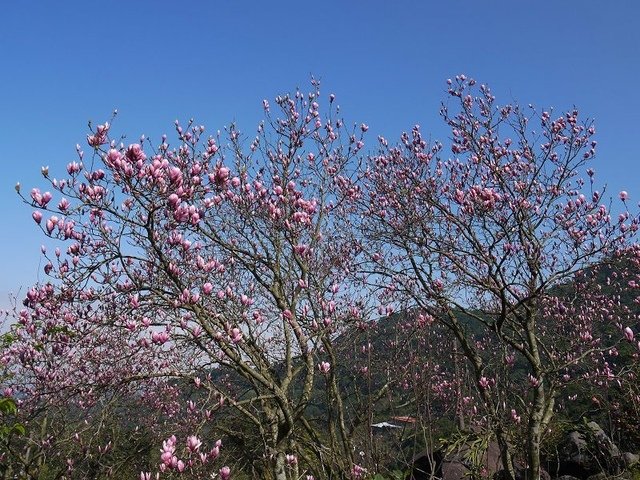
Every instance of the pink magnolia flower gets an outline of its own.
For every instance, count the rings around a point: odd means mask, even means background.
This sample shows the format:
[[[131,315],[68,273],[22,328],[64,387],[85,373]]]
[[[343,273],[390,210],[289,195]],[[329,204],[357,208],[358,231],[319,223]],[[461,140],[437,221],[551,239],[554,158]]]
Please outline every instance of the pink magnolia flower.
[[[194,452],[198,450],[202,443],[199,438],[193,435],[187,438],[187,448],[192,452]]]
[[[228,179],[230,172],[228,168],[220,166],[216,170],[214,176],[209,178],[219,187],[221,187],[225,185]]]
[[[535,388],[539,386],[540,384],[540,380],[532,375],[530,373],[528,376],[529,382],[532,388]]]
[[[237,328],[233,328],[230,335],[231,339],[234,344],[240,343],[242,340],[243,336],[241,330]]]
[[[153,332],[152,335],[152,341],[157,344],[161,345],[167,342],[169,338],[169,334],[165,331],[161,331],[163,332]]]
[[[517,414],[516,410],[512,408],[511,412],[511,416],[514,422],[519,423],[521,422],[521,416]]]
[[[231,471],[229,467],[228,466],[224,466],[219,470],[220,478],[223,480],[229,480],[231,475]]]
[[[51,200],[52,198],[52,194],[48,191],[43,194],[42,195],[40,202],[39,202],[42,207],[46,206]]]
[[[321,373],[326,374],[330,371],[330,363],[324,361],[318,364],[318,368]]]
[[[167,466],[171,466],[174,461],[177,462],[177,458],[173,455],[175,451],[176,438],[177,437],[173,436],[163,442],[163,446],[161,452],[161,458],[163,465]]]
[[[627,200],[629,197],[628,192],[623,190],[619,193],[619,197],[623,202]]]
[[[75,162],[72,162],[67,165],[67,172],[71,175],[78,173],[81,169],[82,167],[79,163]]]
[[[634,333],[632,329],[630,327],[626,327],[624,330],[624,334],[626,339],[629,341],[633,341],[634,337]]]

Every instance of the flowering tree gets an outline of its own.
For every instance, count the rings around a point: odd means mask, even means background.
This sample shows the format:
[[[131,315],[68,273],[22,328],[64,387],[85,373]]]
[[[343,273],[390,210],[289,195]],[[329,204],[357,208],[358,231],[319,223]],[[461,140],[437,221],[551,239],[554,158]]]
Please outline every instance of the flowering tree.
[[[158,146],[145,140],[126,146],[110,138],[111,124],[100,125],[87,137],[92,153],[87,159],[78,146],[79,160],[68,164],[65,177],[55,179],[45,167],[42,172],[50,184],[49,191],[34,189],[23,199],[35,208],[33,218],[47,237],[63,242],[64,247],[44,252],[50,282],[30,288],[2,362],[13,372],[13,396],[40,402],[71,403],[79,408],[90,408],[115,391],[143,401],[157,412],[158,435],[166,437],[159,465],[161,473],[194,471],[214,459],[221,444],[201,446],[199,432],[207,432],[218,410],[227,405],[249,423],[259,440],[256,454],[263,478],[298,478],[303,470],[324,477],[349,474],[354,467],[352,432],[367,417],[346,416],[348,408],[336,377],[339,359],[335,355],[334,338],[367,319],[366,305],[353,299],[346,282],[352,267],[353,247],[336,211],[341,200],[337,187],[350,175],[351,161],[363,145],[364,127],[347,131],[332,107],[326,116],[319,114],[319,92],[314,81],[314,91],[277,97],[277,115],[272,115],[269,103],[264,101],[265,118],[248,148],[236,126],[204,139],[204,128],[191,122],[184,128],[176,122],[178,144],[172,147],[164,136]],[[316,385],[324,384],[323,418],[310,418],[307,413]],[[188,455],[179,454],[186,440]],[[196,392],[188,397],[186,385]],[[219,475],[229,477],[227,466]]]
[[[461,76],[450,84],[449,93],[457,106],[453,113],[444,105],[441,114],[452,130],[452,158],[442,159],[442,144],[428,145],[417,126],[394,147],[380,137],[380,151],[360,164],[366,125],[346,129],[330,95],[328,112],[321,114],[317,82],[311,92],[276,97],[274,112],[264,100],[265,117],[253,139],[246,140],[234,125],[206,139],[203,126],[176,124],[177,144],[171,145],[165,136],[157,145],[144,138],[128,147],[111,137],[111,124],[98,125],[86,139],[93,153],[68,164],[63,178],[54,178],[46,167],[41,171],[49,186],[20,196],[33,208],[33,220],[54,245],[43,249],[48,282],[31,287],[0,350],[5,397],[14,398],[27,428],[22,470],[36,479],[39,462],[53,450],[71,452],[87,461],[59,460],[62,470],[91,476],[94,468],[116,468],[130,460],[112,453],[117,421],[154,439],[155,446],[136,444],[147,458],[139,464],[141,479],[186,475],[230,477],[235,466],[262,478],[362,478],[377,468],[372,425],[378,402],[391,413],[399,402],[414,405],[417,420],[430,419],[432,405],[455,411],[460,425],[480,422],[497,437],[507,477],[513,479],[523,459],[531,479],[540,477],[540,445],[562,394],[573,382],[616,380],[619,352],[635,349],[636,314],[619,298],[639,287],[640,248],[633,244],[639,217],[626,211],[614,219],[586,164],[595,154],[594,127],[572,111],[557,117],[512,105],[497,106],[489,89]],[[32,427],[43,412],[71,412],[53,428],[44,422],[39,436]],[[378,329],[385,338],[376,344],[376,317],[396,320],[397,331]],[[245,460],[230,466],[221,461],[227,448]],[[525,435],[524,456],[514,452],[518,431]],[[126,421],[120,406],[131,405]],[[628,206],[628,193],[620,192],[620,200]]]
[[[380,137],[380,150],[364,167],[358,194],[351,197],[361,233],[359,237],[368,284],[377,286],[390,304],[395,301],[419,311],[415,318],[438,322],[454,336],[474,376],[479,411],[497,437],[508,478],[515,478],[512,445],[520,443],[508,434],[516,427],[525,429],[527,478],[540,478],[540,442],[553,416],[556,399],[571,380],[615,375],[610,357],[616,355],[618,341],[633,339],[632,323],[637,322],[635,314],[619,302],[619,295],[602,292],[597,283],[599,267],[623,255],[637,266],[639,249],[631,243],[638,229],[638,216],[625,211],[613,218],[601,192],[594,189],[594,173],[585,167],[595,153],[594,127],[574,110],[555,116],[550,112],[525,111],[517,105],[498,106],[488,87],[461,76],[449,82],[449,93],[457,107],[452,112],[445,103],[440,113],[451,130],[451,158],[443,158],[441,143],[428,144],[417,126],[402,135],[400,145],[392,146]],[[637,286],[633,269],[615,272],[625,289]],[[516,362],[526,366],[527,380],[519,383],[513,373]],[[627,206],[628,194],[621,191],[619,198]],[[606,325],[614,328],[614,335],[606,335]],[[567,283],[574,285],[571,289],[560,288]]]

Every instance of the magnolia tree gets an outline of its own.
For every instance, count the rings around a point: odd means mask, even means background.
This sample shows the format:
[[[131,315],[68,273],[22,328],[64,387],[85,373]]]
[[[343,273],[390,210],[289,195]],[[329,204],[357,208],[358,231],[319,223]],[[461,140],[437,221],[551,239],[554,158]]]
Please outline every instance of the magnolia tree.
[[[176,125],[177,142],[121,144],[105,122],[86,138],[92,153],[69,163],[63,176],[41,170],[49,186],[19,194],[33,209],[33,219],[53,245],[42,249],[49,281],[30,288],[1,349],[3,394],[16,403],[27,433],[4,453],[21,457],[12,473],[37,478],[52,452],[69,454],[58,461],[60,475],[95,477],[97,471],[118,475],[132,457],[113,454],[115,443],[130,436],[139,455],[140,479],[177,476],[230,478],[234,471],[262,478],[361,478],[381,468],[371,425],[380,413],[415,414],[414,420],[432,422],[432,414],[456,413],[459,428],[481,425],[497,437],[507,479],[526,466],[531,479],[540,477],[540,446],[561,397],[573,382],[616,382],[620,352],[634,351],[635,314],[620,297],[639,287],[640,248],[633,244],[639,217],[626,211],[613,218],[586,165],[595,153],[594,128],[573,110],[560,116],[496,104],[488,88],[459,76],[448,88],[456,111],[443,107],[441,114],[452,130],[452,157],[445,160],[441,144],[428,145],[417,126],[394,147],[380,137],[380,151],[364,161],[361,156],[366,125],[346,129],[331,95],[327,112],[321,112],[317,82],[311,92],[276,97],[274,109],[264,100],[265,117],[253,139],[245,139],[234,125],[211,137],[197,124]],[[625,208],[629,195],[619,193]]]
[[[343,200],[342,188],[355,171],[353,164],[367,126],[347,129],[336,114],[333,94],[326,114],[320,114],[318,84],[311,92],[276,97],[276,114],[264,100],[265,119],[255,137],[246,141],[234,125],[207,138],[202,127],[190,122],[185,128],[176,123],[177,144],[171,145],[165,136],[156,146],[144,139],[127,146],[110,137],[111,125],[100,125],[88,135],[89,156],[78,147],[79,159],[68,164],[64,175],[54,177],[46,167],[41,171],[50,186],[19,195],[34,208],[32,218],[46,236],[63,243],[52,251],[43,249],[49,282],[30,288],[1,359],[12,376],[7,391],[27,409],[50,404],[89,410],[115,394],[139,401],[157,415],[149,428],[166,438],[152,468],[160,474],[219,472],[220,478],[229,478],[230,467],[214,463],[223,445],[205,436],[223,417],[216,412],[226,406],[252,427],[254,474],[273,479],[359,475],[364,471],[354,456],[354,432],[369,416],[349,413],[350,402],[364,398],[339,382],[335,373],[362,375],[355,365],[341,365],[334,344],[342,333],[367,330],[368,304],[348,286],[355,252],[346,224],[337,213]],[[374,403],[387,389],[385,382],[364,393]],[[156,477],[153,471],[142,471],[141,478]],[[316,414],[309,414],[313,401]]]
[[[516,105],[498,105],[488,87],[461,76],[448,83],[454,109],[444,104],[440,113],[451,130],[451,158],[446,156],[440,143],[428,144],[417,125],[393,147],[380,137],[380,148],[362,170],[359,182],[350,183],[352,212],[357,220],[365,283],[380,289],[382,301],[395,302],[417,311],[416,321],[436,322],[445,327],[456,340],[475,380],[475,410],[498,439],[507,478],[515,478],[516,469],[526,467],[530,478],[540,478],[540,444],[553,416],[557,398],[570,383],[578,380],[613,381],[619,342],[633,341],[636,315],[620,301],[619,291],[636,289],[640,249],[633,243],[639,224],[637,215],[625,210],[613,217],[602,191],[594,189],[594,172],[586,167],[595,154],[594,127],[574,110],[559,115]],[[603,291],[598,283],[602,276],[617,276],[618,291]],[[514,447],[522,444],[521,437],[526,439],[524,463],[514,461]],[[625,265],[632,268],[601,270],[608,264]],[[630,205],[627,192],[618,194],[625,208]],[[524,367],[526,379],[518,379]],[[519,428],[525,437],[513,435]]]

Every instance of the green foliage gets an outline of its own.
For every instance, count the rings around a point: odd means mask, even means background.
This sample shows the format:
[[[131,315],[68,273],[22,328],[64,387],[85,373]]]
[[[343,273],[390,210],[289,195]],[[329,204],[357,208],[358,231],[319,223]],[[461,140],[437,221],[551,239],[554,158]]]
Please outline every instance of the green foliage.
[[[446,457],[456,456],[461,458],[469,470],[469,478],[482,478],[482,473],[486,463],[486,456],[492,436],[492,432],[466,432],[459,431],[445,439],[440,439],[446,459]]]
[[[18,411],[16,403],[13,399],[5,397],[6,398],[0,398],[0,440],[2,441],[7,439],[14,435],[26,435],[26,430],[23,424],[17,423],[13,423],[10,421],[10,417],[15,417]]]
[[[630,467],[627,472],[629,476],[630,480],[640,480],[640,464],[637,464]]]

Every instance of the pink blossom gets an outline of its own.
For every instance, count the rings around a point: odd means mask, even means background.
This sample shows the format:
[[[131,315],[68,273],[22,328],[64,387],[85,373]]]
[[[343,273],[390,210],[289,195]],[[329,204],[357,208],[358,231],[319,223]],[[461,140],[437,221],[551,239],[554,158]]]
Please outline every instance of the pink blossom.
[[[72,162],[67,165],[67,172],[71,175],[78,173],[81,169],[81,164],[80,164],[76,162]]]
[[[169,338],[169,334],[165,331],[161,331],[163,332],[153,332],[152,335],[152,341],[156,344],[161,345],[167,342]]]
[[[219,471],[220,476],[221,480],[229,480],[231,475],[231,471],[230,467],[226,466],[223,466]]]
[[[177,440],[175,436],[173,436],[163,442],[161,453],[161,459],[164,465],[168,466],[172,465],[173,461],[176,457],[173,455],[175,451],[176,447],[176,442]]]
[[[210,178],[218,187],[222,187],[227,183],[230,172],[228,168],[221,166],[217,167],[214,175]]]
[[[126,152],[126,156],[129,161],[133,162],[142,161],[146,160],[146,155],[139,144],[130,144]]]
[[[48,191],[43,194],[42,195],[40,202],[39,200],[40,206],[44,207],[49,203],[52,198],[52,194]]]
[[[528,376],[529,382],[532,388],[537,388],[540,384],[540,380],[532,375],[530,373]]]
[[[194,452],[198,450],[202,443],[198,438],[198,437],[192,435],[192,436],[187,437],[187,448],[192,452]]]
[[[512,408],[511,412],[511,416],[514,422],[519,423],[521,422],[521,416],[517,414],[516,410]]]
[[[629,197],[628,192],[623,190],[619,193],[619,197],[623,202],[627,200]]]
[[[240,343],[242,341],[243,335],[239,328],[233,328],[230,335],[231,339],[234,344]]]
[[[633,341],[634,337],[634,333],[632,329],[630,327],[626,327],[624,330],[624,334],[626,339],[629,341]]]

